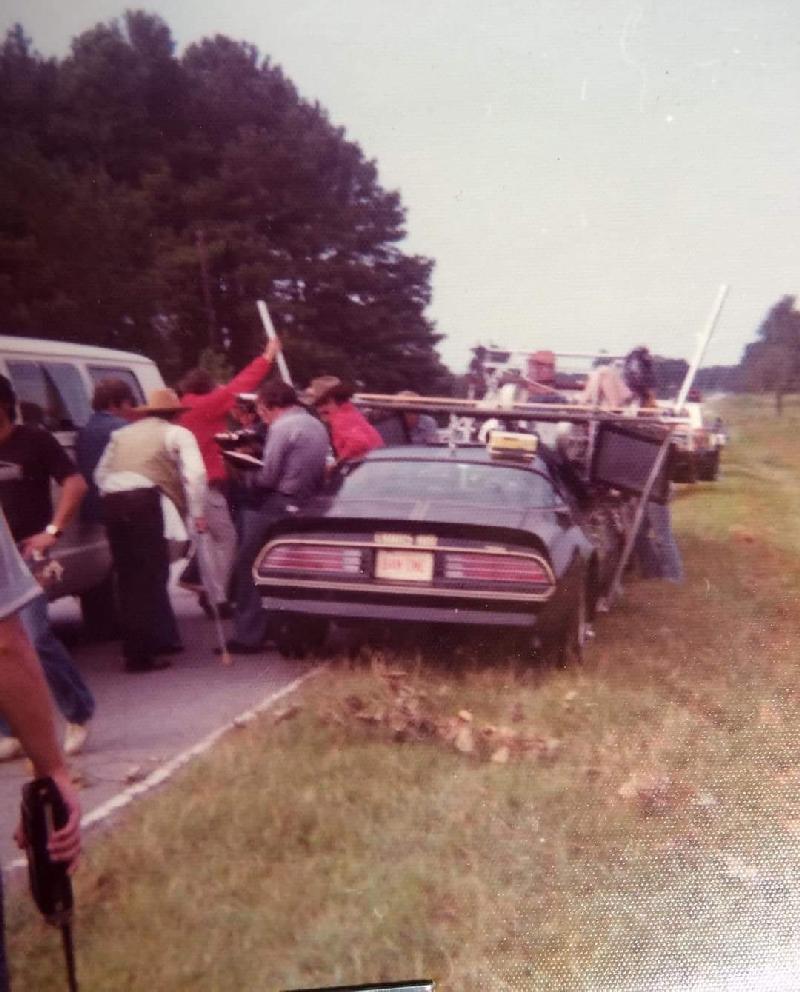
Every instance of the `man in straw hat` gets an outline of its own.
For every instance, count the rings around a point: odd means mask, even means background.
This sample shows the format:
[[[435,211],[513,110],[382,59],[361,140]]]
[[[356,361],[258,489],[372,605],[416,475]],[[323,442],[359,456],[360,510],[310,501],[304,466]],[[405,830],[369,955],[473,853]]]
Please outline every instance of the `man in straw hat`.
[[[169,540],[186,540],[187,534],[182,518],[190,518],[197,533],[205,529],[203,510],[206,493],[206,471],[196,439],[190,430],[173,422],[185,409],[176,393],[170,389],[157,389],[150,394],[146,405],[135,408],[140,420],[114,432],[94,474],[101,495],[111,549],[118,577],[123,648],[126,672],[152,671],[170,666],[166,656],[183,649],[168,592],[169,568]]]
[[[337,463],[362,457],[371,450],[383,446],[384,442],[378,431],[370,424],[359,410],[350,402],[354,389],[337,377],[325,375],[313,379],[303,395],[303,402],[315,409],[320,418],[330,431],[331,441]]]

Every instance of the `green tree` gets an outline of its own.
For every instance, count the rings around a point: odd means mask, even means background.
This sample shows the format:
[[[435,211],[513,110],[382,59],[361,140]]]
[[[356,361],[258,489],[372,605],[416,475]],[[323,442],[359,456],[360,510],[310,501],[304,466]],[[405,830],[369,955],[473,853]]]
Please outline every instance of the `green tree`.
[[[741,364],[742,378],[747,388],[757,391],[774,391],[777,411],[781,411],[783,394],[800,389],[800,312],[796,308],[796,297],[786,294],[772,307],[758,329],[758,340],[747,346]]]
[[[20,27],[10,31],[0,52],[0,179],[6,180],[0,198],[0,317],[11,331],[147,350],[173,375],[208,348],[225,354],[238,367],[264,344],[254,300],[266,298],[298,381],[327,371],[376,389],[442,388],[448,377],[435,352],[439,337],[424,312],[430,301],[431,260],[402,252],[406,216],[398,193],[381,188],[376,165],[329,120],[320,105],[302,99],[284,73],[250,45],[219,36],[196,43],[178,60],[168,26],[154,15],[129,11],[121,21],[98,25],[76,38],[62,62],[45,61],[35,54]]]

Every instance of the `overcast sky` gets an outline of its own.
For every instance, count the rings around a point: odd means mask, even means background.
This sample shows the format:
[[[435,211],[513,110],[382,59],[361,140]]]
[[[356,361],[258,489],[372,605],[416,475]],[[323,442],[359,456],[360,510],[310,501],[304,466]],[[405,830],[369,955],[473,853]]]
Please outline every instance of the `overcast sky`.
[[[187,0],[158,0],[140,5],[166,19],[180,49],[206,35],[221,33],[255,44],[287,73],[305,97],[319,101],[378,164],[383,186],[400,190],[408,215],[407,249],[436,259],[432,315],[445,338],[440,351],[454,370],[464,369],[473,343],[492,341],[507,347],[622,351],[642,342],[661,354],[686,357],[723,281],[732,287],[706,362],[736,362],[767,309],[783,294],[800,292],[798,240],[800,225],[800,4],[795,0],[656,0],[636,4],[615,0]],[[19,20],[41,53],[63,55],[75,33],[122,14],[124,4],[104,0],[3,0],[4,27]]]

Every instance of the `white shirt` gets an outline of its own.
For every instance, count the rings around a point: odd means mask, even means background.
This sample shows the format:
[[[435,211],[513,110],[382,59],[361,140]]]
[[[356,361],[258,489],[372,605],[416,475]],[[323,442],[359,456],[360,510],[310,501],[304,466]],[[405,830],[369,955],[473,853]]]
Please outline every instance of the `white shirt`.
[[[194,519],[203,515],[207,484],[206,470],[196,438],[187,428],[176,424],[169,424],[164,436],[165,445],[179,472],[186,497],[189,518]],[[156,487],[152,480],[136,472],[124,471],[110,472],[108,468],[113,454],[116,432],[113,432],[106,448],[94,472],[94,480],[102,494],[123,492],[135,489]],[[171,499],[162,492],[161,501],[164,524],[164,536],[167,540],[182,541],[187,540],[187,532],[177,508]]]

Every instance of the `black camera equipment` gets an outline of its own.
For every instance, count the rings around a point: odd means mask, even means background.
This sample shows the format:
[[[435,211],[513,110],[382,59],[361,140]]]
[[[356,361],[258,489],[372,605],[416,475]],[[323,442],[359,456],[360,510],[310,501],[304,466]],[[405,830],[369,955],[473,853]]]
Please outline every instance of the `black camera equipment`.
[[[60,928],[67,970],[69,992],[78,992],[71,927],[73,903],[72,887],[66,863],[51,860],[48,851],[48,843],[52,833],[66,824],[69,813],[58,788],[51,778],[43,776],[23,786],[21,810],[23,827],[27,841],[26,848],[30,888],[35,904],[49,924]]]

